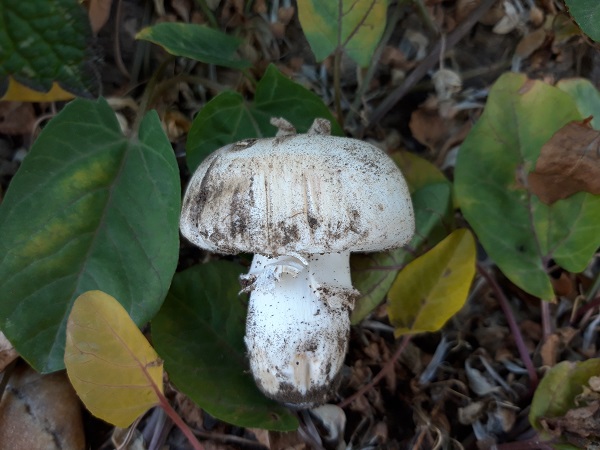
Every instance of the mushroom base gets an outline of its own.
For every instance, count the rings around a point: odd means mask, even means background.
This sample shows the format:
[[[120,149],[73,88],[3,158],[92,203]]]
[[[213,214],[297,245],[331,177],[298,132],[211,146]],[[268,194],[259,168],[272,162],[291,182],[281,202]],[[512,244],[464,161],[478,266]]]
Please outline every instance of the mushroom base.
[[[273,258],[255,255],[250,273],[242,278],[251,293],[246,326],[245,342],[247,347],[251,370],[258,387],[270,398],[297,408],[311,407],[325,403],[335,390],[339,372],[345,358],[350,328],[350,314],[358,293],[350,284],[349,253],[313,255],[307,258],[299,256],[285,256]]]

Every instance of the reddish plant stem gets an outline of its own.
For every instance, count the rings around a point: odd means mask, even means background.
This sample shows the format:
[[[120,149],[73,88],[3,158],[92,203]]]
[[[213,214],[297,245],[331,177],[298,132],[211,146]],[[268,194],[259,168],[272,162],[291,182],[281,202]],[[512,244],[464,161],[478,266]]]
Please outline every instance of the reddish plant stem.
[[[179,415],[171,406],[169,402],[164,395],[164,394],[157,389],[154,389],[158,397],[160,402],[159,404],[177,427],[181,430],[195,450],[204,450],[204,448],[198,440],[192,431],[183,420]]]
[[[411,339],[412,335],[405,335],[395,352],[390,359],[379,372],[371,381],[356,392],[355,393],[338,404],[339,407],[343,408],[349,405],[359,397],[371,389],[392,369]]]
[[[542,300],[540,298],[541,306],[541,314],[543,335],[542,339],[544,343],[550,336],[553,332],[552,320],[551,319],[550,305],[548,301]]]
[[[533,390],[537,387],[539,380],[537,373],[532,361],[528,350],[525,344],[524,340],[508,301],[502,290],[493,276],[479,264],[477,264],[477,269],[480,275],[484,277],[494,292],[497,299],[504,313],[521,358],[528,372],[532,384],[531,389]]]

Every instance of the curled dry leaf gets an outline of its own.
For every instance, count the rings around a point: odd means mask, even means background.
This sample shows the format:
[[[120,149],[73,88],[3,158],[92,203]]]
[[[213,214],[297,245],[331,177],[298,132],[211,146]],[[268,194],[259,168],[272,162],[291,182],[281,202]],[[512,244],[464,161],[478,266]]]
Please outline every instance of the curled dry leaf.
[[[584,438],[591,437],[597,437],[600,429],[600,402],[596,401],[584,406],[568,410],[566,414],[561,417],[542,419],[541,421],[545,429],[555,436],[573,435]]]
[[[550,204],[582,191],[591,193],[596,195],[600,194],[600,133],[589,126],[589,120],[581,122],[574,121],[569,123],[555,133],[552,137],[542,148],[534,170],[528,176],[528,182],[529,190],[540,198],[543,203]]]
[[[459,74],[451,70],[442,68],[433,74],[432,78],[438,99],[442,101],[450,99],[462,89],[462,80]]]
[[[504,1],[503,5],[504,7],[504,16],[494,25],[493,32],[497,34],[507,34],[514,30],[521,22],[518,11],[512,3],[508,1]]]

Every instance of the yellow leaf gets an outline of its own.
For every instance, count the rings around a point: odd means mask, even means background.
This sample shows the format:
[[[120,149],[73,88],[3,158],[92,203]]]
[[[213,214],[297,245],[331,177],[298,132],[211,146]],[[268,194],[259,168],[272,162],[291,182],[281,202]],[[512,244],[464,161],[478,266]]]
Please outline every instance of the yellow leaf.
[[[68,320],[66,333],[65,364],[68,376],[78,395],[92,414],[119,427],[127,427],[138,417],[150,408],[159,404],[159,397],[162,393],[162,383],[163,365],[157,354],[129,316],[125,309],[111,296],[100,291],[89,291],[77,297]]]
[[[33,102],[44,102],[61,101],[73,99],[74,95],[62,89],[57,83],[53,83],[51,89],[47,92],[40,92],[29,88],[17,82],[10,76],[7,90],[0,99],[0,101],[10,101]]]
[[[388,312],[390,321],[395,328],[396,337],[407,334],[438,331],[464,305],[475,273],[476,255],[475,243],[471,232],[466,229],[460,229],[455,231],[426,253],[408,264],[398,275],[388,293]]]

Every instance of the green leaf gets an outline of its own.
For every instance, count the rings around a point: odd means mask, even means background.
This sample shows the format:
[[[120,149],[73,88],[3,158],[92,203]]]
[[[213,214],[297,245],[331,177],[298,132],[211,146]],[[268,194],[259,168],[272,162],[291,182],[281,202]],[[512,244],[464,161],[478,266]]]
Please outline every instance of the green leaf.
[[[527,175],[534,167],[542,145],[560,128],[569,122],[581,118],[574,101],[563,91],[538,81],[528,80],[524,75],[506,74],[500,78],[492,88],[483,114],[461,146],[455,170],[455,194],[465,217],[473,228],[486,251],[510,280],[529,293],[546,300],[552,299],[555,295],[546,269],[551,260],[569,271],[580,272],[585,268],[600,243],[597,225],[600,221],[600,197],[585,193],[579,193],[548,206],[527,190]]]
[[[139,416],[160,403],[158,393],[163,393],[163,364],[155,351],[124,309],[115,298],[101,291],[90,291],[83,294],[76,299],[68,319],[66,334],[65,365],[70,382],[88,410],[97,417],[123,428],[130,426]]]
[[[96,101],[76,100],[65,107],[43,130],[10,185],[0,209],[0,327],[22,356],[40,372],[49,372],[63,368],[65,330],[68,313],[74,300],[84,291],[100,289],[119,299],[137,324],[145,323],[157,312],[166,294],[178,260],[178,226],[180,206],[180,186],[178,169],[172,148],[162,129],[156,112],[150,112],[142,122],[138,138],[130,140],[123,136],[118,121],[105,100]]]
[[[242,42],[242,40],[204,25],[181,23],[161,23],[143,29],[137,33],[136,38],[154,43],[162,47],[169,53],[173,55],[186,57],[209,64],[213,64],[238,69],[242,69],[250,66],[249,62],[241,59],[237,54],[237,50]]]
[[[407,265],[397,276],[388,294],[388,312],[390,321],[395,328],[396,337],[406,334],[438,331],[456,313],[464,306],[475,273],[476,253],[475,240],[468,229],[460,229],[455,231],[433,248]]]
[[[318,61],[322,61],[337,49],[344,49],[350,57],[362,67],[365,67],[372,63],[372,56],[378,44],[386,24],[387,0],[341,0],[333,1],[311,0],[298,0],[298,7],[299,19],[306,37]]]
[[[414,237],[406,247],[373,254],[353,254],[351,261],[353,285],[362,293],[355,306],[351,319],[353,324],[357,324],[382,302],[402,266],[414,259],[417,253],[425,247],[432,247],[447,235],[447,230],[451,228],[452,220],[451,184],[437,168],[426,160],[408,152],[401,152],[392,156],[404,174],[411,193],[415,217],[416,232]]]
[[[600,130],[600,93],[592,83],[588,80],[580,78],[563,79],[557,83],[556,87],[568,93],[573,98],[582,117],[585,118],[593,116],[591,123],[592,127],[597,130]]]
[[[256,386],[249,372],[243,341],[245,325],[246,309],[242,300],[238,295],[239,289],[238,277],[244,269],[238,265],[223,260],[193,267],[175,275],[171,288],[162,309],[152,322],[153,341],[159,353],[164,359],[166,369],[172,382],[202,408],[215,417],[238,426],[262,428],[281,431],[297,429],[298,423],[288,410],[263,396]]]
[[[600,42],[600,3],[596,0],[564,0],[567,6],[570,14],[581,28],[583,32],[596,42]]]
[[[275,135],[277,129],[270,124],[271,117],[283,117],[294,125],[298,132],[306,132],[315,118],[326,118],[332,123],[332,134],[343,135],[343,131],[327,107],[318,96],[281,74],[274,65],[270,65],[257,86],[254,103],[247,103],[240,94],[233,92],[223,92],[205,105],[194,119],[187,141],[187,163],[191,171],[195,170],[205,157],[222,146],[247,138],[271,137]]]
[[[52,88],[53,82],[57,82],[65,90],[79,96],[92,96],[97,92],[99,84],[88,60],[88,45],[91,41],[91,30],[86,12],[77,0],[2,0],[0,4],[0,97],[3,97],[8,85],[8,77],[12,77],[20,83],[36,91],[47,92]]]
[[[537,387],[531,405],[529,420],[533,428],[540,432],[542,439],[549,440],[554,437],[545,432],[540,421],[545,418],[552,418],[564,416],[569,410],[576,407],[576,397],[583,392],[583,387],[588,385],[589,378],[600,375],[600,358],[595,358],[580,362],[562,361],[547,372]]]

